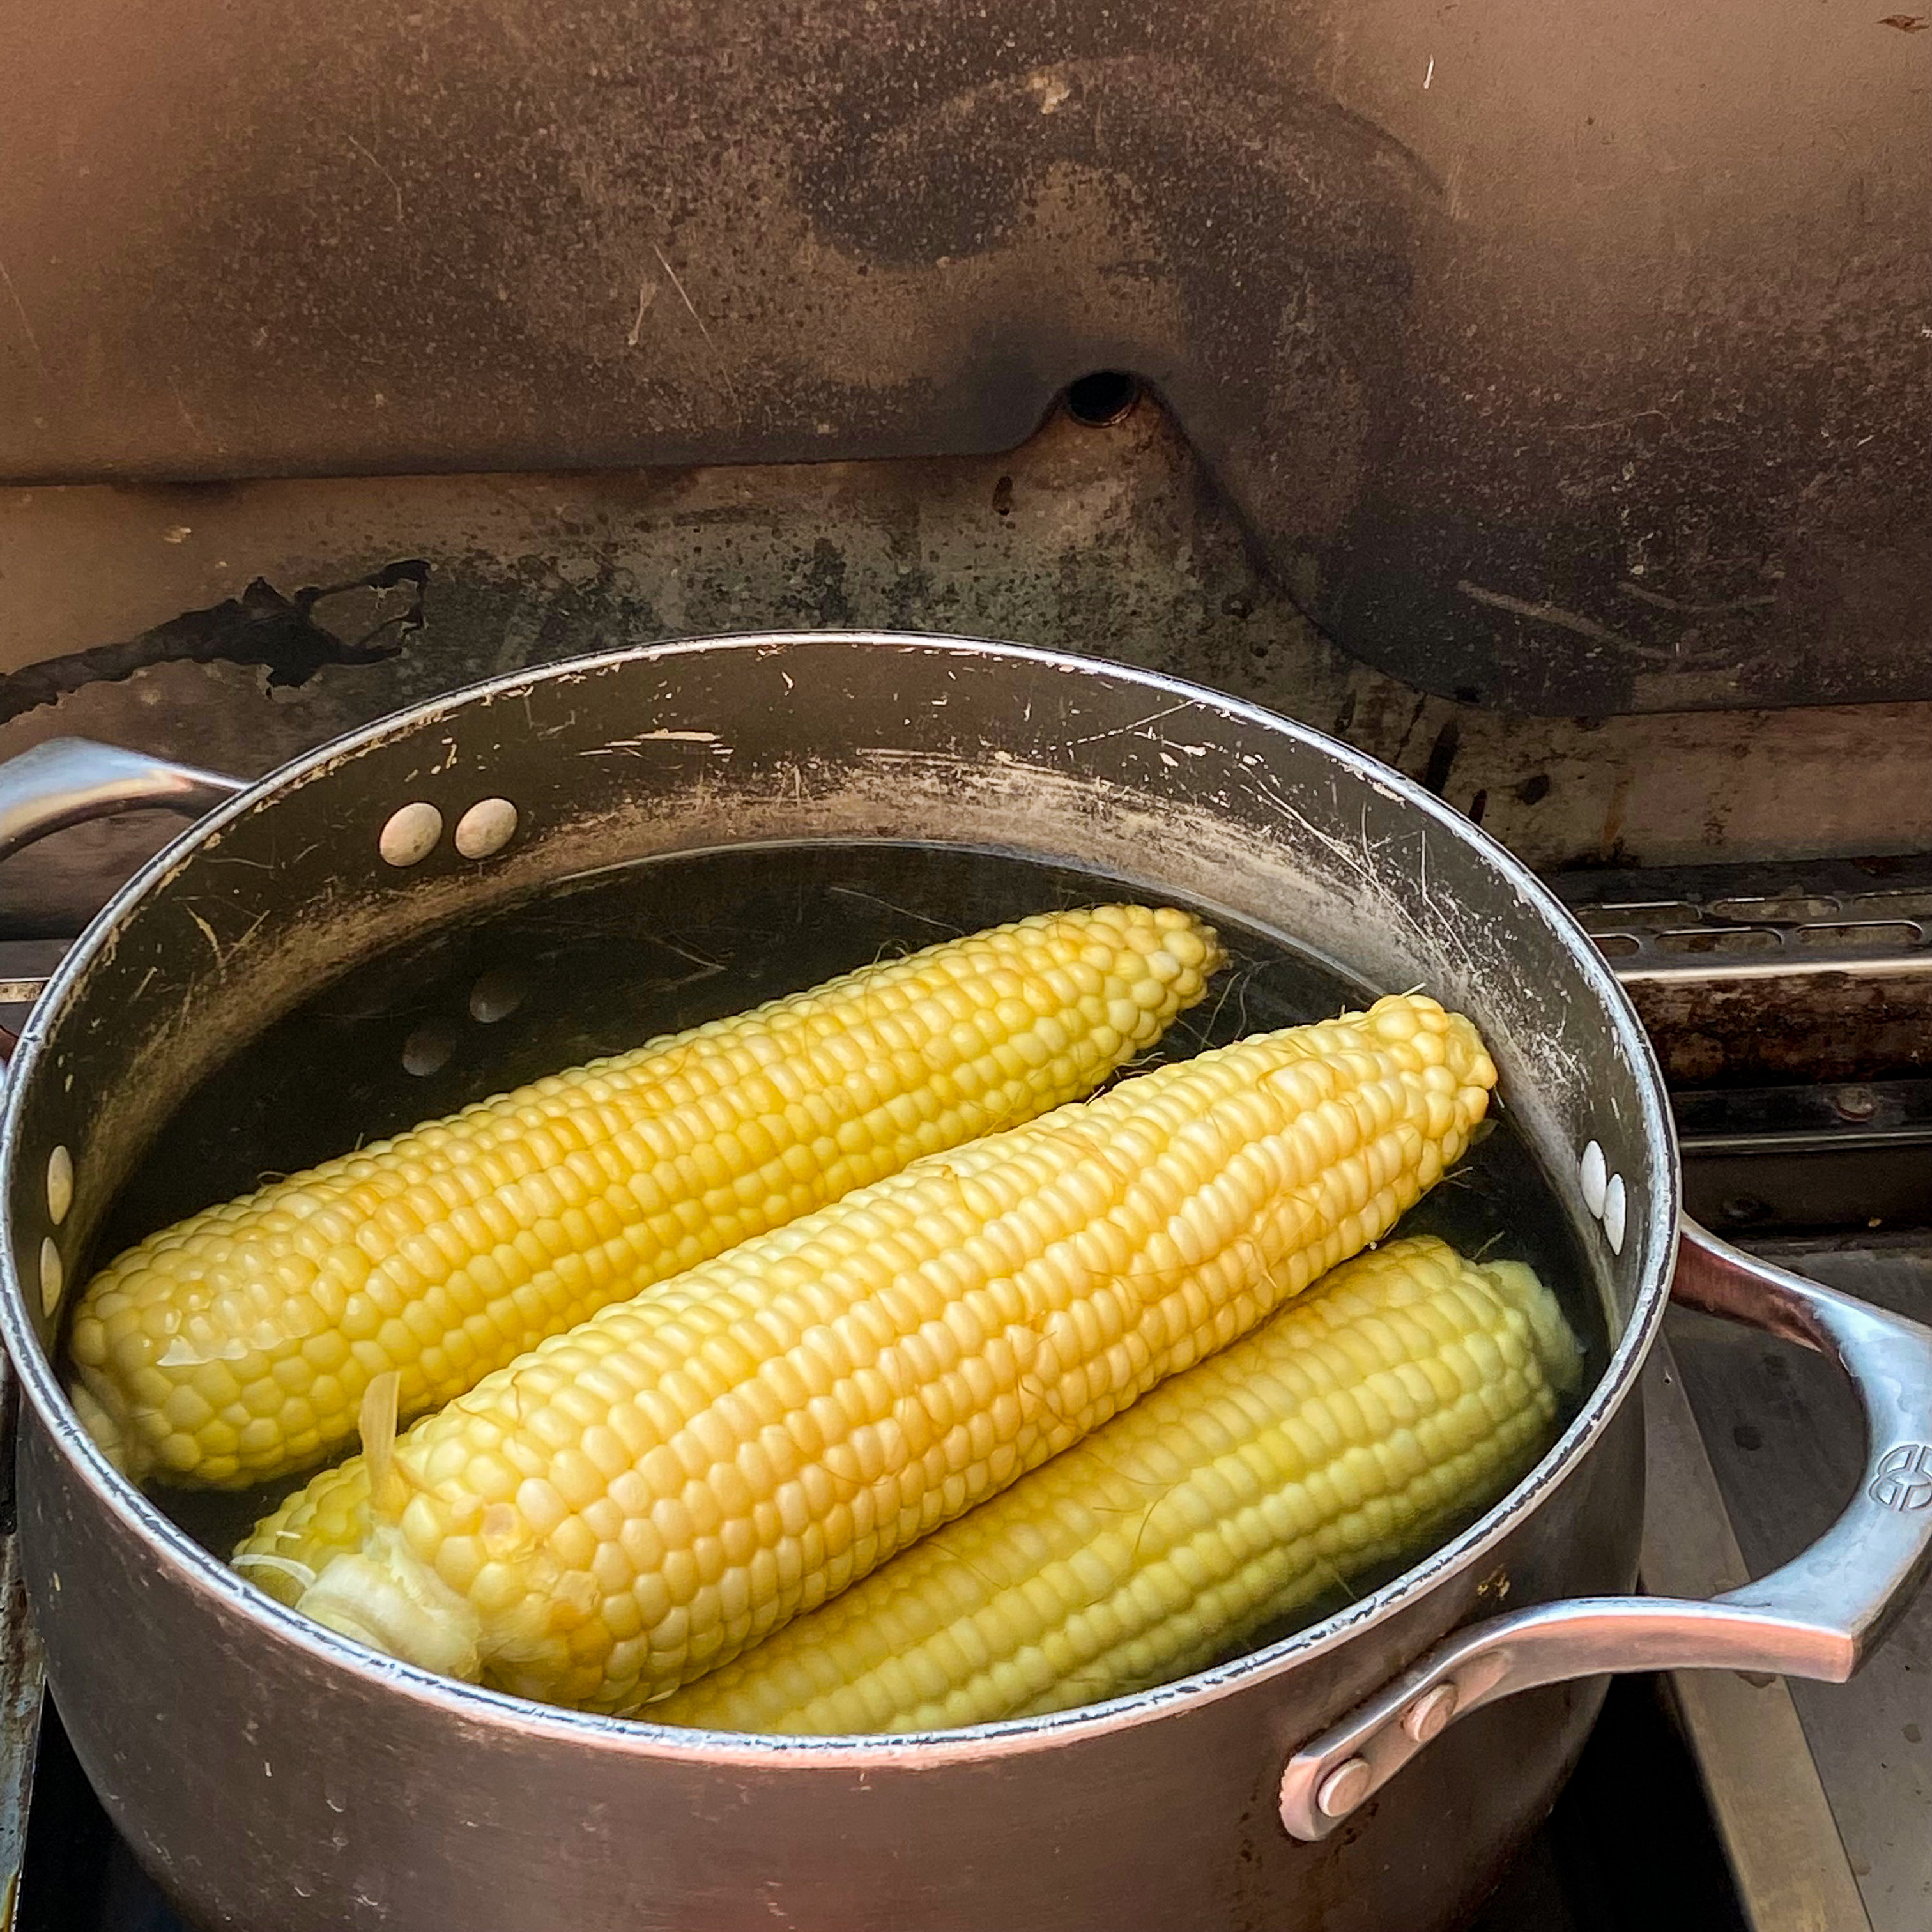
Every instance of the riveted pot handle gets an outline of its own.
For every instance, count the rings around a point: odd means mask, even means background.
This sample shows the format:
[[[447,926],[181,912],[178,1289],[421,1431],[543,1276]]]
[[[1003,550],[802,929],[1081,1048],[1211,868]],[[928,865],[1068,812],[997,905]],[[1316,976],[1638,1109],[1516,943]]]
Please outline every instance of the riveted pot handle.
[[[0,765],[0,858],[56,830],[134,808],[161,808],[196,816],[245,788],[247,782],[147,754],[76,738],[56,738],[44,741]]]
[[[247,782],[149,754],[74,737],[46,740],[0,765],[0,859],[59,830],[136,808],[163,808],[195,817],[244,789]],[[15,1533],[14,1453],[19,1414],[18,1384],[10,1361],[0,1352],[0,1923],[10,1923],[24,1852],[44,1684],[41,1654],[20,1571]],[[4,992],[32,997],[36,984],[9,982]],[[0,1070],[3,1072],[12,1036],[0,1029]]]
[[[1932,1330],[1757,1260],[1684,1222],[1672,1292],[1678,1301],[1754,1325],[1832,1356],[1848,1373],[1866,1412],[1869,1467],[1852,1501],[1828,1532],[1798,1557],[1762,1579],[1707,1602],[1638,1596],[1575,1599],[1535,1606],[1480,1622],[1453,1635],[1410,1672],[1294,1754],[1281,1781],[1280,1815],[1291,1834],[1308,1841],[1323,1838],[1456,1718],[1520,1690],[1607,1672],[1714,1668],[1843,1682],[1858,1668],[1909,1598],[1932,1558]]]

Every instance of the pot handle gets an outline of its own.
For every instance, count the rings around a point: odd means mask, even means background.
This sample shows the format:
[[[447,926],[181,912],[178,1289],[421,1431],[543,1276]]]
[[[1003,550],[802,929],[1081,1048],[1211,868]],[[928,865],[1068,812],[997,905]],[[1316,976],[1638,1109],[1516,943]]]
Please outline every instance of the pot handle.
[[[1865,1412],[1870,1467],[1846,1510],[1816,1544],[1768,1576],[1706,1602],[1634,1595],[1581,1598],[1537,1606],[1479,1622],[1452,1635],[1408,1672],[1295,1752],[1280,1785],[1280,1816],[1291,1835],[1310,1842],[1324,1838],[1456,1718],[1516,1691],[1600,1673],[1709,1668],[1843,1682],[1856,1671],[1906,1603],[1932,1555],[1932,1330],[1758,1260],[1684,1220],[1672,1292],[1684,1304],[1740,1320],[1832,1357],[1847,1372]]]
[[[56,830],[134,808],[164,808],[196,816],[246,788],[247,782],[154,756],[80,738],[48,739],[0,765],[0,858]]]
[[[0,764],[0,859],[59,830],[131,808],[160,807],[196,816],[246,788],[246,782],[155,756],[81,739],[62,737],[46,740]],[[18,1561],[14,1486],[15,1434],[18,1424],[19,1390],[10,1360],[0,1352],[0,1928],[11,1924],[23,1860],[44,1687],[42,1660]],[[0,1071],[4,1071],[11,1036],[0,1029]],[[38,992],[37,984],[4,982],[8,994]]]

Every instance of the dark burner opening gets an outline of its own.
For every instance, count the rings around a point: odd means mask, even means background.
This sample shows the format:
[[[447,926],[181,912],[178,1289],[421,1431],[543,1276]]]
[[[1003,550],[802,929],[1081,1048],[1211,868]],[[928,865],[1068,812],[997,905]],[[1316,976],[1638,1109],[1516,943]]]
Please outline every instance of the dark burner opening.
[[[1118,422],[1130,412],[1140,397],[1140,383],[1132,374],[1118,370],[1099,370],[1077,379],[1069,385],[1064,394],[1067,409],[1076,421],[1091,427],[1106,426]]]

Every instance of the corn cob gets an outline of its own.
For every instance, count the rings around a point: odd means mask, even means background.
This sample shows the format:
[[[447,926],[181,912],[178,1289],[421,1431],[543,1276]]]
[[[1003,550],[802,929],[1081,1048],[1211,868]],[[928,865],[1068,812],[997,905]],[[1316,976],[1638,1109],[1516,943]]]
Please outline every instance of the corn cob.
[[[856,972],[814,990],[537,1082],[272,1185],[154,1235],[112,1263],[87,1288],[73,1328],[74,1400],[94,1438],[129,1474],[191,1487],[242,1487],[312,1463],[353,1441],[360,1403],[371,1382],[394,1370],[404,1418],[440,1405],[532,1346],[615,1301],[931,1154],[1087,1094],[1198,999],[1222,956],[1212,931],[1182,912],[1124,905],[1042,916]]]
[[[1100,1099],[936,1157],[602,1312],[422,1421],[377,1458],[325,1478],[261,1526],[236,1554],[237,1567],[317,1620],[392,1654],[530,1697],[622,1713],[721,1664],[1072,1443],[1162,1380],[1242,1335],[1330,1266],[1378,1237],[1464,1148],[1496,1074],[1473,1026],[1427,999],[1405,995],[1339,1020],[1258,1036],[1126,1081]]]
[[[1010,1490],[938,1532],[812,1615],[640,1714],[657,1722],[740,1732],[825,1735],[928,1730],[1042,1714],[1148,1688],[1199,1670],[1334,1588],[1426,1547],[1459,1518],[1499,1496],[1547,1442],[1559,1393],[1576,1379],[1578,1352],[1550,1292],[1521,1263],[1471,1265],[1439,1240],[1406,1239],[1346,1263],[1252,1336],[1174,1379]]]

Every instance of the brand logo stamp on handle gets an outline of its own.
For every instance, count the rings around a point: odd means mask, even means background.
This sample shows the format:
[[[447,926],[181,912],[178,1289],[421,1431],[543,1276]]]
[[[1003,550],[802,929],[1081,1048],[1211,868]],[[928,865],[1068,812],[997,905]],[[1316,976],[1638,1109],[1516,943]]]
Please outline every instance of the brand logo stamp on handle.
[[[1867,1492],[1870,1499],[1883,1507],[1903,1513],[1913,1512],[1932,1503],[1932,1444],[1910,1442],[1892,1448],[1880,1459]]]

